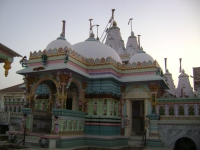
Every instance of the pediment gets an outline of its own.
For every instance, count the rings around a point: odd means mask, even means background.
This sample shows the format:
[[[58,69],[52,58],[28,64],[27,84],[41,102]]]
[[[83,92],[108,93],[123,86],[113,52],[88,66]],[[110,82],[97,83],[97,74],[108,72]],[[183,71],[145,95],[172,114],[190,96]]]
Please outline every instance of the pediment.
[[[124,98],[136,98],[141,99],[146,98],[150,98],[148,91],[144,88],[139,86],[135,87],[130,88],[124,96]]]

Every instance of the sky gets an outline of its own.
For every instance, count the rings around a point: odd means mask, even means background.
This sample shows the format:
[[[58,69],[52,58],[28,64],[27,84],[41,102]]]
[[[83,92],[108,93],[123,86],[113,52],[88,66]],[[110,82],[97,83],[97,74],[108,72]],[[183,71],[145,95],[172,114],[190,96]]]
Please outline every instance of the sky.
[[[182,67],[188,75],[193,75],[193,67],[200,67],[199,61],[200,53],[200,0],[194,0],[118,0],[51,0],[0,0],[0,42],[23,56],[29,57],[30,52],[44,50],[49,43],[59,37],[62,29],[62,20],[66,20],[66,30],[65,34],[67,41],[71,43],[72,45],[83,41],[89,37],[89,23],[88,19],[93,18],[93,24],[99,24],[99,33],[101,35],[111,16],[111,9],[116,9],[114,17],[121,32],[121,35],[126,45],[127,40],[131,32],[128,22],[130,18],[133,18],[133,30],[136,35],[141,34],[141,45],[145,51],[155,59],[156,59],[164,71],[164,58],[167,58],[167,67],[172,75],[176,86],[178,85],[179,67],[179,58],[182,58]],[[2,62],[0,65],[0,89],[12,86],[23,82],[23,76],[16,74],[16,71],[23,69],[19,63],[21,58],[15,57],[10,70],[8,77],[4,77],[4,68]],[[190,77],[190,82],[193,88],[193,79]],[[96,33],[96,29],[93,29],[94,33]]]

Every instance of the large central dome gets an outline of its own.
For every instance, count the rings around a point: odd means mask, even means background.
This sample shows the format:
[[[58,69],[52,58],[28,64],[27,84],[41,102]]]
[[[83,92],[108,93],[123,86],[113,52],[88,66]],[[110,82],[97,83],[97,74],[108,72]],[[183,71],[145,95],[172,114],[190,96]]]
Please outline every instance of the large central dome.
[[[83,42],[78,43],[73,45],[74,50],[78,53],[82,55],[87,58],[94,58],[92,59],[100,58],[98,59],[104,58],[106,59],[107,57],[111,57],[118,62],[122,63],[121,59],[116,51],[110,47],[100,42],[93,37],[91,35],[90,38]]]

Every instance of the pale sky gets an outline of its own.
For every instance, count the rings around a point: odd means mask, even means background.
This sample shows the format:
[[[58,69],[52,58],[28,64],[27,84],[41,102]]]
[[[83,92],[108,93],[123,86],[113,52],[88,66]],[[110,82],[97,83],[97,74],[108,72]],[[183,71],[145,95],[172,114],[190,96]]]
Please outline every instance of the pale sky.
[[[66,38],[72,45],[83,41],[89,37],[89,23],[88,19],[93,18],[93,24],[100,24],[99,33],[102,33],[111,16],[111,9],[115,8],[115,19],[121,32],[121,35],[126,45],[127,40],[130,33],[130,26],[127,25],[130,18],[133,18],[133,30],[136,35],[141,34],[141,45],[146,53],[150,54],[153,58],[157,60],[164,71],[164,58],[168,58],[168,70],[172,73],[175,85],[177,86],[178,82],[179,68],[179,58],[182,58],[182,66],[188,75],[193,75],[192,67],[200,67],[199,61],[200,53],[200,0],[120,0],[57,0],[0,0],[0,42],[23,56],[27,55],[28,59],[30,51],[35,51],[44,50],[49,43],[59,37],[62,29],[62,20],[66,20]],[[15,58],[8,76],[9,77],[4,77],[4,71],[3,64],[0,64],[0,89],[12,86],[23,82],[21,75],[17,75],[16,72],[22,68],[18,61],[22,58]],[[193,88],[193,79],[190,78],[191,84]],[[93,29],[94,33],[96,33],[96,29]]]

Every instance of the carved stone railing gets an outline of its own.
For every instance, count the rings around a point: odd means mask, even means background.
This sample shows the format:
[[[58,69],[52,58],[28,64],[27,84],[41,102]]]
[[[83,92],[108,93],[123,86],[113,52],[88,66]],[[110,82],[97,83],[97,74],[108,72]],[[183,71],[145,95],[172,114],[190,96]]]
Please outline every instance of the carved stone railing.
[[[159,120],[158,123],[160,125],[196,125],[200,126],[200,120]]]
[[[149,117],[150,120],[159,120],[160,115],[155,114],[151,114],[151,115],[146,116]]]
[[[61,116],[74,117],[81,118],[85,118],[86,113],[84,112],[77,111],[64,109],[52,109],[52,112],[53,116]]]
[[[86,114],[87,113],[78,111],[63,109],[53,109],[52,112],[54,119],[54,121],[52,123],[52,134],[67,135],[75,134],[79,134],[79,135],[84,133],[84,129],[85,119]]]

